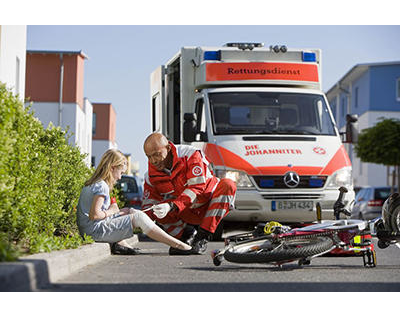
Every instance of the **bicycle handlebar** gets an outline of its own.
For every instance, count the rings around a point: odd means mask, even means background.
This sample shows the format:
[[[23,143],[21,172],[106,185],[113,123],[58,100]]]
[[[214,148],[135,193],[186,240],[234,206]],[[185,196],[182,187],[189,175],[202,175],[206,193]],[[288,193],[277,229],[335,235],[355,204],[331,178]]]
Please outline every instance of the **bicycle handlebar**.
[[[345,193],[349,192],[347,191],[349,190],[345,187],[340,187],[339,190],[340,191],[339,196],[333,207],[334,211],[334,216],[336,220],[339,220],[340,216],[340,213],[342,213],[346,215],[346,216],[350,216],[351,214],[346,208],[345,210],[344,197]]]

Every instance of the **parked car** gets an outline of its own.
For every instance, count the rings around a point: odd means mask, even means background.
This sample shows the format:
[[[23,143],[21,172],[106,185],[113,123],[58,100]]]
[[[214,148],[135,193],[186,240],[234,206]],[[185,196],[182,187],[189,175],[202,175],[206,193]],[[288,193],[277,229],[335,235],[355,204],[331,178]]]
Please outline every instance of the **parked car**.
[[[391,192],[391,186],[373,187],[369,186],[367,187],[362,187],[358,192],[355,197],[355,202],[352,211],[352,218],[356,218],[368,220],[381,216],[381,212],[384,201],[388,198]]]
[[[117,183],[117,187],[120,191],[122,196],[121,200],[124,201],[124,207],[132,207],[137,209],[141,209],[143,191],[143,187],[142,183],[138,177],[129,175],[122,175],[121,179]]]

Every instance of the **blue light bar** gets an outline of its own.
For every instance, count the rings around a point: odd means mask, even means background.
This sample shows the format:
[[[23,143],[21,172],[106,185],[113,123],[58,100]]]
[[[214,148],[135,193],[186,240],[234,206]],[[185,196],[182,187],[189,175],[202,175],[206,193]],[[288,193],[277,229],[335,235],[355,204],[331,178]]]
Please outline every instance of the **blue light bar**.
[[[264,188],[269,187],[274,187],[274,180],[272,179],[261,179],[260,182],[260,187]]]
[[[311,178],[309,181],[309,186],[312,187],[322,187],[323,185],[323,180],[321,179],[315,179]]]
[[[312,52],[302,52],[302,60],[305,62],[316,62],[316,54]]]
[[[204,52],[204,60],[219,60],[217,61],[221,60],[221,52],[219,51],[208,51]]]

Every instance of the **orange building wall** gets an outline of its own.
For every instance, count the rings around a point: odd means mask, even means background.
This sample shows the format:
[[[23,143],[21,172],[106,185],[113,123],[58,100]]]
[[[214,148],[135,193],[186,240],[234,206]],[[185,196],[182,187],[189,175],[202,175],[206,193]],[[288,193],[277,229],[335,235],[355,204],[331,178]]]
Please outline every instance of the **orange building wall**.
[[[93,107],[93,113],[96,113],[96,132],[93,136],[93,140],[109,140],[115,143],[116,133],[116,113],[111,103],[92,103]]]
[[[59,102],[61,61],[60,60],[60,55],[56,53],[28,53],[26,61],[26,84],[25,95],[30,101],[37,102]],[[69,55],[63,54],[64,66],[63,95],[62,102],[69,103],[77,103],[83,110],[83,75],[84,57],[77,54]]]

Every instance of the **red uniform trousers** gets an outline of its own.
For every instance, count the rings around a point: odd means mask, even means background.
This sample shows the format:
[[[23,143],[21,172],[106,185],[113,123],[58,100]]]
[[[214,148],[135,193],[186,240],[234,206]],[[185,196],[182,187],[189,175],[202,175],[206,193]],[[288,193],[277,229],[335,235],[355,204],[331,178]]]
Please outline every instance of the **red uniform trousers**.
[[[175,210],[170,211],[167,216],[161,219],[156,218],[152,211],[147,212],[150,217],[160,223],[168,233],[176,238],[180,238],[187,224],[198,225],[203,229],[212,233],[214,233],[222,219],[226,216],[233,207],[236,193],[236,185],[232,180],[224,178],[220,180],[210,198],[209,202],[197,208],[187,208],[181,211]]]

